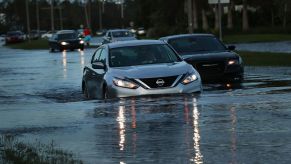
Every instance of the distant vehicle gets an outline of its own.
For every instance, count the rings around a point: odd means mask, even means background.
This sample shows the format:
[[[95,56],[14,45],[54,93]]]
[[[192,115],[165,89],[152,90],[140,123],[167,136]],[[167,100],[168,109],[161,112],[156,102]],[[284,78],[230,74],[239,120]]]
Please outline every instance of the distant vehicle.
[[[241,82],[243,79],[244,67],[242,58],[236,53],[232,51],[235,50],[235,46],[231,46],[227,47],[218,39],[214,35],[210,34],[185,34],[183,35],[176,35],[164,37],[159,39],[166,42],[172,46],[182,57],[186,61],[190,64],[199,72],[201,76],[203,81],[220,81],[237,82]]]
[[[57,49],[61,51],[69,49],[70,50],[78,49],[83,50],[84,50],[84,41],[79,38],[77,32],[73,30],[63,30],[59,31],[55,34],[49,39],[49,43],[50,51],[53,52]]]
[[[30,35],[29,33],[28,37],[33,40],[37,40],[39,38],[40,34],[38,30],[31,30]]]
[[[129,30],[125,29],[118,29],[114,30],[108,30],[103,38],[103,44],[115,42],[122,41],[136,40],[136,38]]]
[[[24,42],[26,37],[25,38],[25,34],[23,32],[19,31],[10,31],[8,32],[7,33],[7,34],[5,38],[5,43],[8,44],[15,43]]]
[[[106,36],[105,35],[107,31],[108,30],[100,30],[96,32],[96,34],[99,38],[100,37]]]
[[[182,60],[176,52],[167,44],[161,41],[153,40],[137,40],[133,41],[115,42],[100,46],[95,52],[92,57],[90,65],[85,67],[83,72],[82,89],[83,92],[86,97],[91,99],[95,98],[99,99],[103,99],[119,97],[124,97],[148,95],[167,94],[189,93],[200,92],[202,91],[201,81],[199,73],[189,64]]]
[[[146,34],[146,30],[142,27],[141,27],[137,29],[137,34],[141,36],[145,35]]]
[[[6,41],[5,40],[6,35],[2,34],[0,36],[0,41],[2,42]]]
[[[47,39],[51,38],[53,34],[52,31],[49,31],[41,35],[41,38]]]

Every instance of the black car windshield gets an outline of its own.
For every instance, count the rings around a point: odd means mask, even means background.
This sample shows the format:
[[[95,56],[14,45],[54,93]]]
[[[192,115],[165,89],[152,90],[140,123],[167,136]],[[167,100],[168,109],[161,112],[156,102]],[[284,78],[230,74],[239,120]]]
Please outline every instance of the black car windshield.
[[[129,31],[114,31],[113,33],[112,31],[112,36],[116,38],[119,37],[133,37],[133,34]]]
[[[77,38],[77,34],[75,33],[66,33],[64,34],[58,34],[58,40],[63,40],[72,39],[76,39]]]
[[[181,55],[185,55],[201,53],[202,52],[216,52],[225,51],[226,49],[224,45],[216,38],[211,36],[195,36],[193,37],[186,37],[171,39],[169,40],[169,44]]]
[[[169,45],[161,44],[153,44],[155,45],[150,45],[132,46],[126,47],[114,48],[110,50],[109,59],[110,67],[122,67],[129,66],[142,65],[151,64],[166,63],[170,63],[177,62],[181,60],[175,53],[172,49],[167,46]]]

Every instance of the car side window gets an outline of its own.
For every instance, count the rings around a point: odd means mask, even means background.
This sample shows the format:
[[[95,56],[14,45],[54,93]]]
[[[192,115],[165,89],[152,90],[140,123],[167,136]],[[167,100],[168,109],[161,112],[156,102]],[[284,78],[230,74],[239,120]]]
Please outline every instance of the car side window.
[[[92,63],[97,62],[100,57],[101,53],[103,49],[104,48],[101,48],[97,50],[96,51],[92,57],[91,62]]]

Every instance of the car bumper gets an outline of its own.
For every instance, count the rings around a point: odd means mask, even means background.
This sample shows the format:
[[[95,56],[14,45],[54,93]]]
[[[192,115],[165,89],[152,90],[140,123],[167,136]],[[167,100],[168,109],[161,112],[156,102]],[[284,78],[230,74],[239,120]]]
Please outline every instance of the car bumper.
[[[78,44],[76,45],[70,44],[68,45],[60,45],[59,44],[60,48],[65,49],[77,49],[82,48],[85,46],[82,44]]]
[[[244,70],[243,66],[240,65],[228,67],[221,73],[212,74],[201,72],[200,73],[201,77],[203,82],[225,82],[242,81],[243,79],[244,74]]]
[[[118,97],[122,98],[123,97],[142,96],[147,95],[159,95],[174,94],[202,92],[202,87],[201,82],[202,81],[199,80],[195,81],[186,85],[184,85],[180,83],[177,86],[169,88],[149,89],[145,89],[142,87],[140,87],[136,89],[130,89],[118,87],[114,85],[113,85],[109,88],[108,89],[108,94],[109,98],[113,98]]]

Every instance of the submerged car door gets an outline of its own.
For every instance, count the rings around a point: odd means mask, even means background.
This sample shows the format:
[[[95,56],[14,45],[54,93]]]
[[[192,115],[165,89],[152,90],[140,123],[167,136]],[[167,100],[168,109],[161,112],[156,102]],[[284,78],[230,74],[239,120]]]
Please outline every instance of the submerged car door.
[[[91,63],[90,67],[87,68],[86,77],[87,78],[86,81],[88,89],[92,91],[94,91],[96,92],[91,94],[93,94],[97,97],[102,96],[103,92],[104,76],[106,72],[107,66],[106,68],[106,63],[107,49],[103,47],[102,47],[98,49],[97,50],[93,56],[92,55]],[[93,68],[93,64],[95,63],[102,63],[104,67],[97,68]]]

